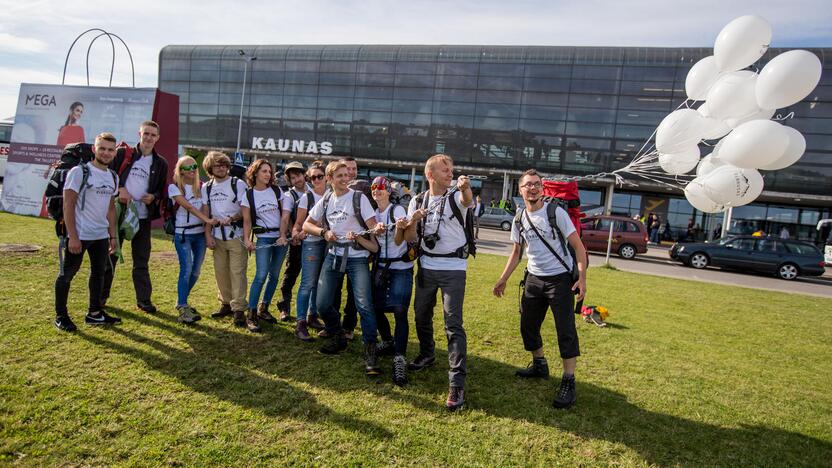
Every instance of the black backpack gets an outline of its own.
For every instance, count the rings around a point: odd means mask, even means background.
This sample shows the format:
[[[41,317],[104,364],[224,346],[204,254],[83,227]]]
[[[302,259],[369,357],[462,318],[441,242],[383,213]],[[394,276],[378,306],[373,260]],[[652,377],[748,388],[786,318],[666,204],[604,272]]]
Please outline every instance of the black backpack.
[[[448,196],[453,217],[463,228],[465,235],[466,243],[454,252],[443,254],[433,254],[426,252],[421,249],[421,240],[424,236],[425,222],[420,220],[417,231],[419,236],[419,255],[424,255],[434,257],[452,257],[465,259],[469,256],[476,256],[476,241],[474,219],[474,212],[475,202],[472,202],[472,207],[466,208],[464,216],[458,206],[452,199],[454,192],[449,192]],[[427,208],[428,192],[425,191],[416,196],[416,206],[420,208]]]

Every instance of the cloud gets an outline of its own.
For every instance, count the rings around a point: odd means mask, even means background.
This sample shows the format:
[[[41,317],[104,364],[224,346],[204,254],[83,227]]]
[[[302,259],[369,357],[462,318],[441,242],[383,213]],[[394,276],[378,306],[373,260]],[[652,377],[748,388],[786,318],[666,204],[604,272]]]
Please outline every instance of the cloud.
[[[39,53],[48,49],[48,44],[45,42],[38,39],[22,37],[17,36],[7,33],[0,32],[0,43],[5,51],[8,53]]]

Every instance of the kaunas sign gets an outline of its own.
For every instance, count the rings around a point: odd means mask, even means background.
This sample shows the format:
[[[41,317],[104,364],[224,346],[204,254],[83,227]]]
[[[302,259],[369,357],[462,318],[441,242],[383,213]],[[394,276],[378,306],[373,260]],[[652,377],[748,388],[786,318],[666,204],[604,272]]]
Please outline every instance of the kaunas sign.
[[[279,139],[260,137],[252,137],[251,149],[273,151],[328,155],[332,153],[332,143],[327,141],[322,142],[299,140]]]

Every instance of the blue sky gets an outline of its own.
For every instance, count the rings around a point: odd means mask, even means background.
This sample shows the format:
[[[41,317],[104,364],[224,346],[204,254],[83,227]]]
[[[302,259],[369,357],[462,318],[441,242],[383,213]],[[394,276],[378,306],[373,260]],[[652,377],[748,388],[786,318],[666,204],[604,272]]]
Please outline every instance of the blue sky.
[[[479,44],[508,45],[683,46],[709,47],[723,26],[738,15],[757,14],[766,18],[773,26],[772,47],[832,47],[832,10],[827,2],[816,0],[768,1],[675,1],[671,0],[497,1],[377,1],[287,1],[147,0],[134,2],[94,0],[55,1],[51,0],[0,0],[0,119],[14,114],[20,82],[60,83],[65,55],[75,36],[94,26],[118,34],[127,42],[135,61],[137,86],[157,86],[158,51],[167,44]],[[90,83],[105,86],[109,79],[110,43],[100,39],[92,46]],[[85,84],[85,55],[91,34],[73,49],[66,84]],[[131,85],[126,52],[117,51],[114,85]]]

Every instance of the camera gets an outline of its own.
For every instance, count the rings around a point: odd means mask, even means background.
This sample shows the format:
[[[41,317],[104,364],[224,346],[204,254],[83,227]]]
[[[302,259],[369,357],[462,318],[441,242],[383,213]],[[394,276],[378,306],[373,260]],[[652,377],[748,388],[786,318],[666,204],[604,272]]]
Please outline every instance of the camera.
[[[427,235],[423,237],[423,239],[425,246],[431,250],[435,248],[436,244],[440,239],[438,233],[432,233],[434,234]]]

